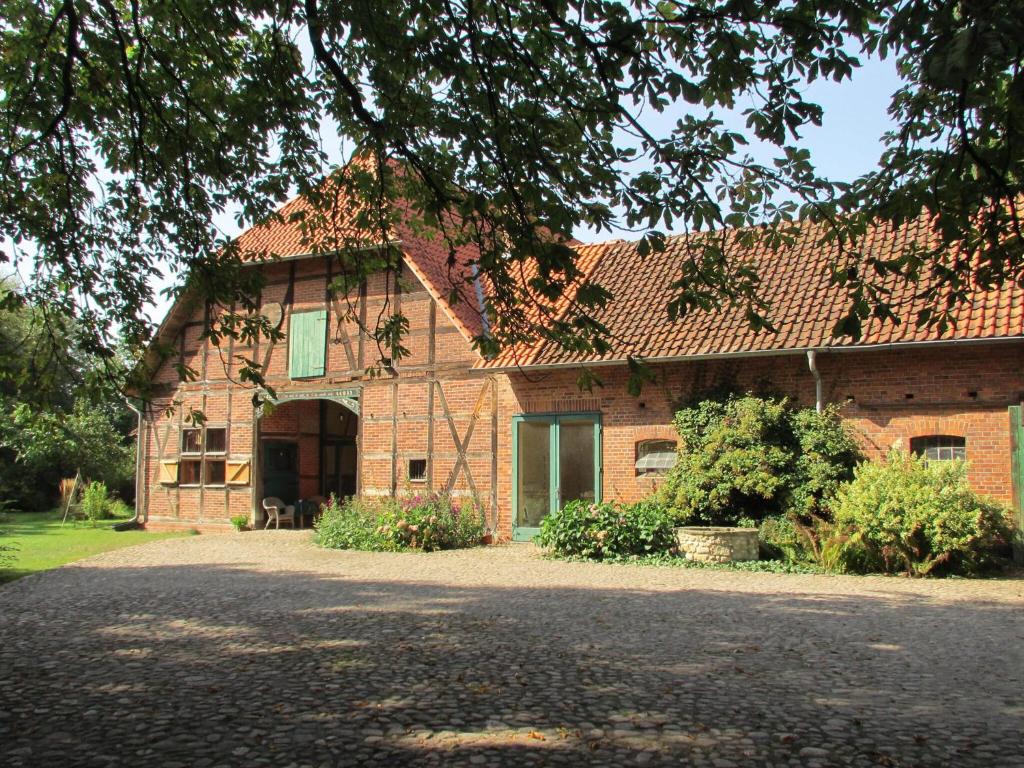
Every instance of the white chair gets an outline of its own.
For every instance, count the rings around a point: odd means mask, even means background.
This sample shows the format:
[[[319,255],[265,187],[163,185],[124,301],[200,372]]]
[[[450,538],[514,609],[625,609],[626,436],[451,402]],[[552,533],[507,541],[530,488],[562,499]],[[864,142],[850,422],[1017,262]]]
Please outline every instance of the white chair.
[[[285,505],[283,501],[277,497],[267,497],[262,502],[262,506],[267,516],[267,520],[264,529],[268,528],[271,522],[274,522],[276,529],[279,529],[282,521],[288,523],[293,529],[295,526],[295,508],[291,505]]]

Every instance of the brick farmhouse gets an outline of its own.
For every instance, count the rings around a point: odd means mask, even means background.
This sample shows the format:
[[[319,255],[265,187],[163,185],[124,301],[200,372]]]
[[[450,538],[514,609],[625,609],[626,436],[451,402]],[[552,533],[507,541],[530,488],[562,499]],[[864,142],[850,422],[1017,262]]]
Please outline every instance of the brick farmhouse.
[[[445,491],[475,497],[485,511],[488,528],[500,538],[528,539],[546,513],[569,498],[636,500],[650,493],[672,459],[677,437],[671,424],[675,404],[715,385],[773,389],[805,405],[837,403],[870,457],[883,455],[894,443],[939,459],[966,456],[975,488],[1019,509],[1022,479],[1020,404],[1024,396],[1024,290],[1014,285],[976,292],[956,310],[954,328],[917,328],[913,320],[922,304],[911,285],[894,285],[894,304],[902,323],[869,319],[856,343],[830,334],[849,300],[828,278],[833,253],[809,224],[790,247],[748,254],[761,274],[775,332],[751,331],[742,310],[722,309],[670,321],[664,307],[679,273],[685,238],[670,238],[665,252],[640,256],[635,243],[618,241],[579,246],[580,263],[588,278],[610,290],[614,298],[597,316],[614,337],[613,351],[599,357],[572,354],[546,342],[511,348],[485,361],[470,342],[486,330],[487,283],[467,279],[471,258],[451,269],[443,246],[412,231],[396,232],[397,269],[372,275],[343,295],[329,286],[338,277],[336,256],[314,255],[294,215],[308,204],[300,196],[281,209],[279,218],[244,232],[238,244],[264,274],[260,311],[283,330],[283,340],[213,345],[203,335],[218,309],[180,299],[158,331],[177,353],[152,367],[152,393],[141,418],[138,507],[145,526],[226,529],[232,516],[243,515],[262,526],[262,499],[275,495],[288,504],[332,494],[374,496]],[[400,312],[408,319],[407,356],[390,365],[364,331],[381,313]],[[891,255],[933,236],[926,222],[915,221],[897,230],[878,226],[865,241],[867,251]],[[230,368],[239,355],[261,362],[277,400],[270,412],[254,406],[252,387],[235,382]],[[646,361],[658,377],[637,396],[627,393],[627,353]],[[583,365],[597,374],[604,385],[582,392],[576,383]],[[181,381],[176,362],[197,372],[196,380]],[[206,414],[203,426],[188,423],[191,408]]]

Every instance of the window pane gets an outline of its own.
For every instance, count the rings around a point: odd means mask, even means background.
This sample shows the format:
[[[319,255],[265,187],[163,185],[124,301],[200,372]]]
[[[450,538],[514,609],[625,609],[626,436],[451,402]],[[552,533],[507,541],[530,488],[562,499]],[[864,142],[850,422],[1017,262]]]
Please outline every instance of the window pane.
[[[221,485],[225,482],[225,460],[206,460],[206,484]]]
[[[664,475],[676,462],[676,442],[669,440],[648,440],[637,443],[635,469],[637,475]]]
[[[526,421],[518,423],[517,492],[516,526],[520,527],[537,528],[550,509],[550,434],[551,424],[543,422]]]
[[[911,438],[911,452],[918,456],[922,456],[929,460],[939,461],[966,460],[966,441],[964,437],[948,435],[932,435]]]
[[[201,461],[197,460],[186,460],[179,463],[179,484],[184,485],[199,485],[201,477]]]
[[[201,450],[201,429],[197,428],[187,428],[182,430],[181,453],[199,453]]]
[[[226,450],[226,428],[206,428],[206,453],[224,453]]]
[[[408,478],[412,481],[425,481],[426,477],[426,468],[427,464],[426,459],[410,459],[408,463]]]
[[[648,440],[637,443],[637,459],[642,458],[648,454],[655,453],[674,452],[676,449],[676,442],[669,440]]]
[[[563,505],[574,500],[595,501],[595,459],[594,455],[595,443],[595,426],[593,421],[564,421],[560,422],[559,445],[560,504]]]

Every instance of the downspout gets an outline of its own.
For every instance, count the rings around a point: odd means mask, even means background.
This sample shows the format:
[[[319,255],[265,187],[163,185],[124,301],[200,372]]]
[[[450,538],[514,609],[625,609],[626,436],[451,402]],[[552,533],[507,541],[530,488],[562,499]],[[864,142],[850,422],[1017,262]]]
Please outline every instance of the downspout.
[[[814,378],[815,382],[815,406],[818,413],[822,412],[824,407],[823,398],[823,390],[822,379],[816,363],[816,350],[810,349],[807,353],[808,367]]]
[[[115,530],[126,530],[140,526],[140,509],[144,500],[144,483],[142,477],[143,435],[143,412],[126,396],[124,401],[136,415],[137,422],[136,431],[135,493],[135,513],[132,519],[113,526]]]

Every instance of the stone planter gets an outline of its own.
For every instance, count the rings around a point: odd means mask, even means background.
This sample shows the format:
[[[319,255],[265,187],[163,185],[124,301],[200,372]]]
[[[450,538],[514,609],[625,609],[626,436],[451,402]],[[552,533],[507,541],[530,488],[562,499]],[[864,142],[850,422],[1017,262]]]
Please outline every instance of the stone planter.
[[[688,560],[706,562],[727,562],[759,559],[758,529],[754,528],[712,527],[702,527],[693,526],[675,528],[679,548]]]

